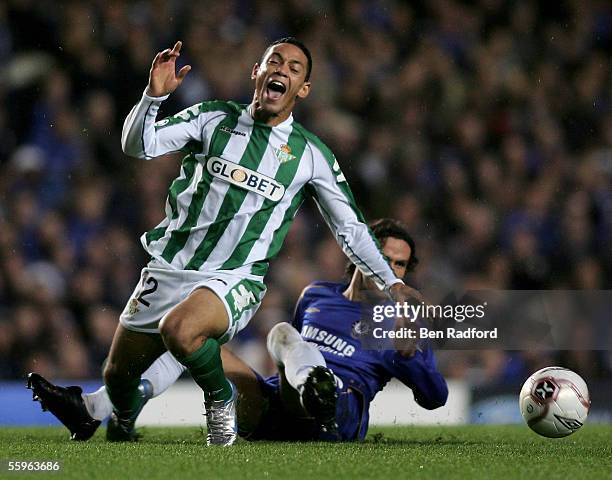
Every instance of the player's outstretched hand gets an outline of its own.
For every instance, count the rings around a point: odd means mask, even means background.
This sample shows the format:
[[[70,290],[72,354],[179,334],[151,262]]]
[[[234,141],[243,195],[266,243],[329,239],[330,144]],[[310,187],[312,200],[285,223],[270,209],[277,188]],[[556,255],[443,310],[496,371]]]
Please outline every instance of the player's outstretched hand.
[[[153,97],[159,97],[167,95],[171,93],[180,85],[191,68],[191,66],[187,65],[183,67],[176,74],[176,60],[180,55],[180,50],[182,45],[182,41],[177,41],[172,49],[167,49],[157,54],[154,58],[150,72],[147,94]]]
[[[424,302],[424,298],[420,292],[415,289],[401,283],[396,283],[389,288],[389,293],[393,301],[401,303],[405,302],[414,303],[420,303]]]
[[[417,304],[424,303],[424,298],[420,292],[415,289],[397,282],[390,288],[389,293],[393,301],[400,303],[406,302],[410,304]],[[416,339],[395,338],[394,345],[397,352],[404,357],[409,358],[414,355],[418,347],[418,343]],[[414,328],[414,324],[410,318],[402,317],[397,317],[394,327],[395,330],[400,330],[405,327]]]

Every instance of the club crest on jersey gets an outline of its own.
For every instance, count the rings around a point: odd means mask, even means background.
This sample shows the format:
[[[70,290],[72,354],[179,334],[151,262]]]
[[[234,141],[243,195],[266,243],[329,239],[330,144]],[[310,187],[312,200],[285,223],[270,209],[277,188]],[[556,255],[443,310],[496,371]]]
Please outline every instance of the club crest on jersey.
[[[237,164],[218,157],[210,157],[207,162],[207,169],[209,173],[215,177],[239,187],[248,190],[264,197],[272,201],[279,201],[283,196],[285,191],[285,187],[272,178],[258,172]]]
[[[364,337],[372,331],[372,327],[362,320],[360,320],[352,324],[351,329],[351,337],[355,339],[359,339]]]
[[[291,149],[288,144],[284,144],[277,148],[273,149],[278,160],[281,164],[295,159],[297,157],[291,154]]]

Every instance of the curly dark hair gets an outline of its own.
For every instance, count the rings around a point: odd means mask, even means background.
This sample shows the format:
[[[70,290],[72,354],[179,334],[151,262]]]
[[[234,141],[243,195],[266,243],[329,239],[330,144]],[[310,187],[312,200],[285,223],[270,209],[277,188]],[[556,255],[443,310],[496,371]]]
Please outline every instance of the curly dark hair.
[[[371,221],[368,225],[370,229],[383,248],[385,240],[390,237],[405,241],[410,247],[411,253],[406,270],[407,273],[413,271],[419,262],[416,253],[416,247],[415,242],[408,232],[407,227],[399,221],[388,218],[384,218]],[[345,272],[349,280],[352,276],[356,267],[351,261],[347,265]]]

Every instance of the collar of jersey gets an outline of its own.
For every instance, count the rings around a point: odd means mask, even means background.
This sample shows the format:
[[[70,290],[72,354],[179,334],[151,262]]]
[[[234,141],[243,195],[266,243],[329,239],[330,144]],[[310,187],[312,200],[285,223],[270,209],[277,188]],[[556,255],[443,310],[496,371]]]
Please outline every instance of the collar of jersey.
[[[275,126],[270,126],[263,122],[255,120],[252,116],[248,108],[249,105],[245,105],[243,109],[251,120],[253,121],[253,125],[258,125],[256,126],[263,127],[281,129],[286,128],[292,125],[293,121],[293,116],[292,112],[287,119],[279,124]]]

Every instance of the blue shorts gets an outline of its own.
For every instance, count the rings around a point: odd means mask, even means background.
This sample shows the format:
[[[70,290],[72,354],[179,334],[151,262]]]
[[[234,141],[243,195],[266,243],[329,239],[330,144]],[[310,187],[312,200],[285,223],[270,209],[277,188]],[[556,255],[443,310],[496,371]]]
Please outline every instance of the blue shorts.
[[[325,432],[310,418],[299,418],[287,411],[282,400],[280,390],[280,378],[279,374],[265,378],[255,372],[266,402],[265,408],[258,426],[251,432],[240,431],[240,435],[249,440],[288,441],[314,441],[337,440]],[[339,430],[339,441],[350,441],[359,439],[362,428],[364,404],[362,394],[351,388],[342,390],[338,389],[338,398],[336,412],[336,418]],[[367,414],[364,419],[367,421]]]

